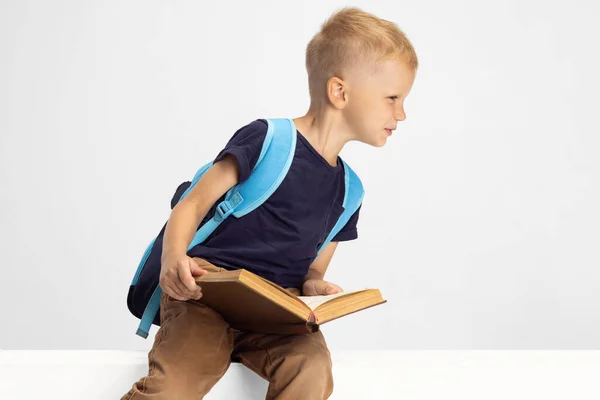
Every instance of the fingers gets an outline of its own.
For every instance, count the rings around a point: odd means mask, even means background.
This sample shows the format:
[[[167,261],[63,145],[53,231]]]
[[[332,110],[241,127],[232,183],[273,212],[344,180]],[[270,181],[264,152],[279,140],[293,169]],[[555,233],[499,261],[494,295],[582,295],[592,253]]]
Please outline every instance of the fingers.
[[[332,284],[328,284],[326,291],[327,294],[333,294],[343,292],[343,291],[339,286]]]
[[[182,296],[186,297],[186,299],[188,299],[194,297],[194,291],[189,290],[184,283],[181,277],[181,274],[180,269],[177,269],[175,273],[176,275],[173,279],[172,283],[172,287]]]
[[[200,286],[196,284],[188,268],[183,267],[178,267],[166,273],[164,277],[160,280],[160,285],[165,293],[175,299],[182,301],[186,301],[192,299],[199,300],[202,295]],[[193,285],[191,290],[185,283],[186,275],[186,270],[187,272],[188,285],[191,278]]]
[[[192,258],[185,256],[176,256],[169,258],[161,259],[161,270],[159,279],[159,283],[164,292],[172,298],[182,301],[193,299],[199,300],[202,296],[201,287],[196,282],[194,276],[201,276],[209,272],[197,264]]]
[[[208,273],[208,271],[199,266],[193,259],[189,259],[191,260],[190,265],[190,271],[193,277],[194,276],[200,276],[204,275]]]
[[[194,279],[191,274],[189,268],[182,267],[178,269],[178,281],[177,283],[180,289],[188,298],[199,299],[201,296],[201,290],[200,286],[196,284]]]
[[[184,301],[192,299],[197,300],[202,297],[202,292],[199,286],[197,292],[191,292],[181,283],[176,284],[171,282],[161,284],[163,291],[171,297],[177,300]]]
[[[320,295],[328,295],[334,293],[333,288],[331,284],[325,281],[322,280],[318,282],[318,285],[316,285],[316,292]]]
[[[167,279],[160,279],[159,281],[159,285],[164,293],[175,299],[180,300],[184,299],[183,298],[181,294],[173,288],[173,284]]]
[[[210,268],[211,271],[217,271],[221,270],[221,268],[216,266],[213,264],[205,260],[200,258],[195,257],[189,259],[193,262],[191,264],[194,268],[192,269],[195,269],[195,267],[199,267],[202,270],[206,271],[206,273],[208,273]]]
[[[161,285],[161,286],[164,293],[173,298],[180,301],[184,301],[189,300],[186,298],[177,291],[167,284],[166,284]]]
[[[183,285],[186,291],[188,291],[191,293],[196,293],[198,286],[195,282],[190,270],[190,266],[182,266],[177,269],[178,275],[180,281]]]
[[[184,301],[189,299],[193,297],[188,291],[187,289],[179,279],[176,275],[167,280],[166,285],[173,293],[171,297]]]

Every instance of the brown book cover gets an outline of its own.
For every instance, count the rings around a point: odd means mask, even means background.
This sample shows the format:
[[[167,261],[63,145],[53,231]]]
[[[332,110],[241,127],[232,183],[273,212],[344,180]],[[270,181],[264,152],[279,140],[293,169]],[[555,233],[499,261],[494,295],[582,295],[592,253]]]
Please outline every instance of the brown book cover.
[[[205,304],[221,314],[233,328],[258,332],[287,334],[292,333],[300,334],[318,331],[320,325],[343,316],[386,302],[378,289],[367,289],[345,292],[322,296],[299,296],[263,278],[244,269],[214,272],[195,278],[197,283],[201,286],[203,295],[197,302]]]

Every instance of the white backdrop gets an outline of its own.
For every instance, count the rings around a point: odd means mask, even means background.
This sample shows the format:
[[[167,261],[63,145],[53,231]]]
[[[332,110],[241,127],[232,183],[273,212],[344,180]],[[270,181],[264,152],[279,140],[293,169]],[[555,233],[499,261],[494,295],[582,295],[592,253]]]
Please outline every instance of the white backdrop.
[[[442,1],[396,2],[368,0],[351,4],[399,24],[415,45],[421,64],[405,107],[407,118],[382,149],[351,142],[341,153],[362,178],[367,191],[359,223],[359,240],[341,244],[325,278],[346,288],[379,287],[389,303],[324,325],[323,330],[332,349],[600,349],[600,258],[598,251],[600,216],[600,124],[597,119],[600,63],[597,48],[599,6],[593,2],[502,1]],[[309,104],[304,58],[305,46],[329,14],[347,4],[336,1],[270,1],[205,3],[197,1],[4,1],[0,4],[0,280],[0,349],[150,349],[153,336],[145,341],[134,334],[138,321],[126,308],[126,294],[141,255],[169,215],[170,196],[180,182],[190,179],[198,167],[213,158],[237,129],[257,118],[302,116]]]

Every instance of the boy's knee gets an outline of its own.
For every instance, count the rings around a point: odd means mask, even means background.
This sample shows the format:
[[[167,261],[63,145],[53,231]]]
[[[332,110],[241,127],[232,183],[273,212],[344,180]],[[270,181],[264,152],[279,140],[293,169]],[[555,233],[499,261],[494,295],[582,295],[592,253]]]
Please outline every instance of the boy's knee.
[[[306,364],[309,371],[315,374],[323,376],[332,376],[332,362],[329,354],[325,353],[319,353],[308,356]]]
[[[317,352],[295,353],[287,356],[285,362],[291,364],[295,364],[290,366],[298,371],[302,375],[309,377],[315,376],[318,377],[322,377],[331,376],[332,372],[332,362],[328,352],[319,351]]]
[[[200,398],[207,394],[223,375],[219,373],[215,373],[200,377],[195,377],[198,379],[191,379],[181,374],[180,376],[168,378],[164,377],[151,376],[143,378],[134,384],[130,391],[121,398],[121,400],[142,400],[146,399],[159,400],[188,399]]]
[[[301,366],[300,371],[297,377],[300,383],[307,383],[304,386],[306,392],[307,398],[321,398],[325,399],[329,397],[333,391],[333,382],[332,363],[328,354],[324,353],[316,353],[318,354],[306,355]]]

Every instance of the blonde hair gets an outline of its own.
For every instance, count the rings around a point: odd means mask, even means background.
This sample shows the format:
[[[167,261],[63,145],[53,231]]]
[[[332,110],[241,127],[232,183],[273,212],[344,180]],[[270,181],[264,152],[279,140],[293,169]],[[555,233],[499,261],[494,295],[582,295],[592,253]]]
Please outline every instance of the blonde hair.
[[[324,96],[326,82],[333,76],[341,77],[351,69],[391,59],[405,62],[415,71],[418,67],[418,59],[412,44],[405,34],[396,24],[354,7],[347,7],[339,10],[329,17],[322,25],[320,30],[309,42],[306,49],[306,69],[308,73],[310,100],[319,99]]]

